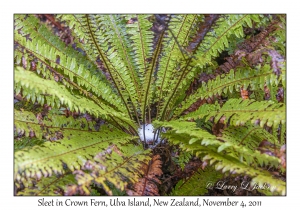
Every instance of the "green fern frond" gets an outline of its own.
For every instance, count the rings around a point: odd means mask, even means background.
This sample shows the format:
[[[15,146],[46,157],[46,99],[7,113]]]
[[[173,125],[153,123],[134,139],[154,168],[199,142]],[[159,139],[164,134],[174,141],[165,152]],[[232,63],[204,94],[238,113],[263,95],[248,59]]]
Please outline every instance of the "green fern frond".
[[[131,89],[128,91],[134,92],[130,94],[133,94],[138,93],[135,97],[134,95],[135,101],[132,102],[134,103],[136,107],[138,107],[138,103],[137,103],[141,98],[140,94],[141,94],[139,89],[141,84],[140,79],[138,72],[137,63],[135,63],[135,58],[133,54],[132,43],[129,37],[126,36],[127,28],[127,24],[125,27],[123,23],[124,19],[118,15],[110,15],[108,19],[109,21],[107,25],[105,26],[108,28],[107,32],[112,33],[110,32],[114,32],[113,37],[110,36],[111,41],[114,45],[115,49],[110,51],[119,53],[119,57],[120,61],[116,61],[121,63],[122,60],[124,64],[118,64],[119,67],[121,65],[127,70],[123,72],[128,72],[128,76],[129,75],[131,80],[128,79],[126,75],[125,74],[127,84]],[[132,82],[132,85],[127,83]]]
[[[68,174],[57,177],[55,176],[48,177],[40,180],[36,182],[38,183],[34,186],[26,188],[23,190],[18,192],[17,195],[26,196],[54,196],[63,195],[63,193],[66,189],[68,185],[74,184],[76,183],[75,176],[72,174]]]
[[[39,123],[35,115],[31,112],[25,111],[21,112],[21,111],[14,110],[15,124],[15,126],[17,130],[17,132],[25,132],[25,136],[28,137],[29,137],[30,131],[34,131],[37,138],[41,139],[42,135],[42,131],[40,127]]]
[[[43,126],[52,127],[52,128],[57,127],[57,128],[76,129],[84,131],[97,131],[95,127],[95,125],[93,121],[87,121],[85,117],[78,118],[74,119],[73,117],[68,117],[67,119],[65,115],[50,114],[50,113],[43,119],[42,124]]]
[[[112,131],[104,126],[102,126],[99,132],[94,131],[94,132],[71,128],[60,128],[63,134],[63,138],[58,141],[50,142],[45,142],[42,147],[35,146],[29,150],[27,149],[15,152],[15,178],[19,179],[20,176],[32,177],[51,176],[52,173],[61,174],[68,168],[73,171],[80,168],[87,160],[91,159],[90,156],[93,156],[110,145],[113,144],[119,145],[121,143],[125,144],[125,143],[133,138],[129,135],[115,129]],[[30,119],[27,121],[18,124],[26,124],[32,126]]]
[[[206,83],[202,82],[202,87],[198,89],[195,93],[191,95],[182,103],[181,107],[176,109],[174,113],[175,116],[180,114],[198,100],[201,99],[206,99],[215,95],[218,94],[219,96],[228,92],[232,93],[234,90],[239,92],[241,88],[246,89],[249,87],[249,90],[264,90],[265,84],[269,88],[274,87],[272,86],[278,87],[279,84],[284,83],[285,71],[283,71],[279,78],[275,75],[269,65],[265,65],[262,67],[257,69],[253,69],[248,67],[240,68],[235,71],[232,69],[228,74],[224,75],[218,75],[214,80],[210,80]]]
[[[132,111],[131,115],[137,118],[138,96],[137,92],[139,84],[134,67],[132,63],[132,58],[130,54],[130,46],[128,40],[125,40],[122,35],[122,30],[126,30],[120,26],[121,19],[115,16],[111,15],[104,15],[102,16],[98,16],[91,22],[91,26],[95,31],[95,37],[98,41],[101,48],[105,50],[105,54],[103,55],[107,57],[107,63],[111,64],[110,73],[114,80],[120,88],[120,93],[124,98],[127,105]],[[96,31],[96,27],[100,27],[100,30]],[[131,103],[126,102],[130,100]]]
[[[18,180],[20,176],[33,177],[38,178],[42,176],[51,176],[52,173],[59,174],[63,174],[67,167],[72,171],[77,170],[86,163],[87,160],[98,152],[106,149],[110,144],[123,142],[124,143],[129,140],[128,136],[116,131],[112,132],[110,130],[103,128],[100,136],[99,134],[93,133],[85,133],[65,131],[64,133],[65,137],[61,140],[57,142],[47,142],[43,144],[43,147],[34,147],[30,150],[18,151],[15,155],[15,175]]]
[[[94,61],[100,60],[103,65],[105,70],[108,71],[115,86],[118,92],[121,97],[121,99],[127,110],[128,115],[133,119],[131,112],[133,112],[132,107],[129,103],[129,99],[134,102],[132,94],[136,94],[134,92],[130,92],[132,85],[126,86],[129,82],[129,76],[127,72],[124,68],[117,68],[122,67],[123,63],[119,60],[114,51],[114,41],[109,39],[111,35],[107,36],[105,35],[110,32],[108,27],[107,29],[107,16],[105,15],[100,16],[84,15],[64,15],[60,17],[60,18],[68,23],[69,27],[73,29],[76,35],[77,39],[81,40],[81,42],[84,42],[83,49],[90,58]]]
[[[189,55],[184,55],[183,49],[188,45],[189,37],[190,39],[192,29],[196,23],[201,24],[200,20],[202,19],[202,16],[198,17],[197,15],[178,15],[178,16],[171,18],[170,22],[168,26],[169,30],[171,30],[174,37],[170,36],[170,35],[163,39],[163,45],[162,54],[166,55],[160,59],[158,70],[159,69],[156,82],[156,94],[158,97],[153,101],[158,101],[157,112],[157,117],[160,118],[162,113],[160,109],[161,108],[160,104],[168,93],[172,91],[170,87],[171,83],[177,82],[172,80],[175,76],[175,75],[179,74],[178,69],[180,66],[180,62],[185,62],[186,58]]]
[[[135,64],[138,70],[138,74],[140,78],[141,82],[141,86],[145,81],[145,74],[150,64],[146,61],[152,56],[153,52],[152,46],[153,44],[152,42],[154,35],[150,30],[152,26],[151,22],[147,21],[150,17],[150,15],[126,15],[124,18],[128,21],[133,20],[131,19],[136,19],[136,21],[132,21],[132,23],[126,24],[126,31],[129,35],[129,39],[133,41],[132,42],[131,45],[135,62]]]
[[[228,39],[231,35],[235,35],[237,37],[244,37],[243,26],[247,24],[250,27],[252,27],[252,21],[256,22],[260,22],[260,17],[258,15],[241,14],[243,15],[237,15],[233,16],[229,15],[224,15],[218,19],[216,25],[218,26],[213,28],[215,29],[207,35],[204,40],[202,45],[197,49],[197,58],[199,59],[195,61],[197,66],[202,67],[207,64],[209,64],[210,60],[215,57],[225,49],[225,47],[228,47]]]
[[[224,156],[217,153],[212,153],[210,154],[205,156],[203,160],[206,160],[211,162],[218,162],[215,166],[216,170],[221,170],[222,168],[222,172],[224,172],[230,170],[231,173],[238,174],[247,174],[253,178],[251,182],[252,187],[255,184],[259,184],[259,186],[265,186],[263,185],[267,183],[271,186],[271,192],[277,192],[282,195],[286,195],[286,183],[283,181],[272,177],[272,176],[269,172],[253,168],[249,169],[249,166],[245,165],[234,159],[229,158]]]
[[[15,140],[14,141],[14,152],[21,150],[26,147],[31,147],[37,145],[41,145],[46,141],[36,138],[25,137]]]
[[[197,156],[201,157],[205,156],[202,160],[210,160],[210,164],[216,163],[215,167],[217,171],[222,169],[222,173],[229,171],[236,174],[246,174],[252,177],[256,177],[253,180],[261,182],[267,180],[270,185],[278,187],[275,190],[285,195],[285,182],[274,178],[272,176],[269,172],[257,167],[260,166],[265,166],[269,165],[275,167],[279,167],[280,163],[280,159],[279,158],[259,153],[261,152],[251,150],[231,142],[224,142],[208,132],[195,127],[195,123],[176,121],[171,121],[169,122],[155,122],[156,125],[172,128],[172,130],[168,131],[162,135],[168,139],[172,144],[179,144],[182,149],[187,151],[191,151]],[[251,170],[249,167],[251,165]]]
[[[128,22],[126,25],[126,31],[131,42],[129,45],[131,49],[131,53],[133,57],[134,63],[139,79],[139,86],[136,90],[139,96],[138,100],[141,107],[141,112],[143,123],[145,123],[146,107],[149,106],[149,102],[152,96],[152,88],[150,88],[150,84],[152,84],[153,80],[153,71],[155,67],[156,62],[156,58],[151,58],[155,53],[157,57],[159,51],[157,48],[153,53],[153,42],[154,34],[151,30],[152,25],[149,21],[151,15],[128,15],[123,18]],[[148,116],[150,122],[151,121],[150,116]],[[136,19],[136,21],[132,20]]]
[[[141,107],[142,116],[143,124],[145,124],[146,112],[146,108],[149,104],[149,97],[151,97],[151,90],[150,85],[152,80],[153,72],[155,67],[156,59],[157,58],[152,58],[152,65],[148,61],[152,56],[155,52],[153,52],[152,43],[154,35],[151,30],[152,24],[148,20],[150,17],[150,15],[132,15],[130,16],[126,16],[124,20],[130,21],[136,18],[136,21],[132,21],[132,23],[126,25],[126,31],[129,35],[129,39],[132,41],[131,46],[136,68],[140,79],[140,86],[138,92],[140,97],[139,100]],[[158,50],[156,50],[156,57],[158,54]]]
[[[53,115],[49,114],[47,117],[42,120],[37,120],[37,117],[31,112],[23,110],[23,111],[14,110],[15,124],[16,129],[18,133],[22,132],[21,133],[28,137],[30,132],[34,132],[34,135],[39,139],[43,139],[44,136],[47,140],[58,140],[54,138],[52,139],[47,135],[50,133],[55,134],[53,133],[61,132],[62,129],[66,129],[82,131],[96,131],[93,124],[89,122],[84,118],[75,119],[71,117],[67,118],[65,116]]]
[[[49,116],[40,123],[32,113],[25,111],[19,111],[15,110],[15,125],[17,130],[25,130],[25,134],[32,130],[41,137],[59,130],[62,134],[62,139],[52,142],[46,142],[41,146],[34,146],[31,148],[24,148],[15,152],[15,178],[22,183],[22,177],[33,178],[39,179],[43,176],[47,177],[53,174],[62,175],[68,170],[75,171],[86,167],[93,162],[93,156],[95,156],[95,164],[100,164],[101,173],[98,171],[102,176],[97,178],[97,180],[90,180],[87,184],[93,181],[103,186],[107,193],[111,193],[110,188],[105,184],[105,180],[111,182],[119,189],[123,190],[126,185],[125,178],[127,173],[135,171],[136,177],[131,175],[126,179],[129,183],[137,180],[139,174],[138,169],[140,164],[149,159],[148,155],[149,151],[145,151],[139,146],[127,143],[134,138],[120,131],[104,126],[100,127],[99,133],[89,126],[89,123],[82,119],[67,119],[63,116]],[[39,194],[40,188],[29,188],[20,194]],[[78,184],[82,184],[82,179],[77,176],[78,180]],[[114,155],[110,155],[112,149],[115,152]],[[120,181],[120,173],[124,174]],[[98,151],[104,151],[101,153]]]
[[[79,111],[82,113],[88,112],[92,115],[99,117],[100,116],[105,119],[112,115],[119,120],[123,120],[133,127],[135,127],[130,120],[125,117],[123,113],[119,113],[115,111],[110,107],[104,104],[101,104],[101,107],[96,104],[92,101],[88,100],[84,97],[76,95],[71,94],[63,85],[59,85],[54,81],[42,79],[32,72],[24,70],[20,67],[16,67],[15,71],[16,73],[15,79],[16,93],[17,94],[22,90],[23,95],[29,98],[34,102],[36,101],[42,105],[46,102],[54,107],[59,107],[63,104],[69,107],[70,111]]]
[[[189,161],[192,157],[192,153],[186,152],[187,151],[183,152],[180,152],[178,156],[176,158],[176,156],[173,158],[172,158],[175,163],[180,166],[181,169],[184,170],[185,166]]]
[[[204,118],[209,119],[210,117],[214,117],[216,123],[223,115],[226,118],[225,123],[229,121],[231,125],[237,126],[242,125],[249,121],[254,124],[254,123],[258,123],[257,119],[262,128],[266,123],[270,127],[277,128],[280,123],[285,124],[285,105],[281,103],[276,103],[272,101],[263,101],[259,102],[254,100],[229,99],[221,108],[219,104],[211,105],[206,104],[202,106],[194,112],[190,113],[183,117],[183,119],[191,119]]]
[[[20,35],[19,33],[15,32],[15,41],[21,49],[17,48],[17,50],[24,54],[23,49],[36,57],[43,69],[38,65],[37,70],[41,72],[44,77],[53,78],[51,72],[46,70],[47,67],[53,70],[63,81],[72,84],[68,84],[69,87],[74,88],[74,81],[79,86],[85,89],[86,96],[92,95],[94,94],[107,103],[111,104],[111,107],[115,107],[119,110],[124,112],[125,108],[122,104],[120,99],[114,94],[112,89],[103,80],[103,78],[96,76],[102,74],[91,74],[96,71],[90,71],[92,64],[86,62],[80,63],[83,60],[81,56],[75,54],[73,49],[71,50],[64,49],[63,44],[60,40],[56,38],[52,39],[48,38],[50,33],[46,27],[41,26],[31,38],[31,41],[27,40],[26,35]],[[30,63],[29,58],[26,63]],[[16,54],[20,57],[19,52]],[[71,55],[65,54],[69,52]],[[65,76],[68,80],[64,80]],[[59,63],[57,60],[59,57]]]
[[[264,154],[262,154],[258,151],[254,151],[247,148],[242,145],[236,144],[235,142],[225,141],[221,138],[215,136],[201,129],[195,127],[195,123],[176,121],[172,121],[164,123],[158,123],[158,125],[174,128],[172,129],[174,130],[162,135],[168,137],[168,139],[172,141],[173,144],[178,144],[186,149],[185,150],[196,152],[196,154],[206,153],[201,149],[207,147],[219,153],[226,150],[226,155],[232,156],[236,158],[242,162],[246,161],[249,165],[254,163],[262,166],[270,164],[272,166],[279,167],[280,161],[278,158]],[[182,139],[180,141],[179,135]],[[176,139],[176,135],[178,136]],[[248,154],[247,156],[244,154]],[[186,142],[182,141],[185,140]]]
[[[196,74],[197,73],[208,64],[210,64],[212,59],[218,56],[228,45],[228,37],[234,34],[237,37],[244,37],[243,29],[243,25],[252,21],[252,19],[259,22],[258,15],[251,15],[243,14],[245,15],[226,16],[219,18],[216,22],[217,27],[213,27],[213,30],[206,35],[203,41],[196,46],[195,52],[194,56],[189,59],[186,64],[180,71],[181,72],[178,80],[171,86],[172,92],[168,94],[162,107],[163,112],[162,116],[165,117],[167,110],[172,110],[178,97],[181,97],[184,92],[189,86]],[[195,57],[195,59],[192,58]]]
[[[24,35],[28,35],[34,41],[33,39],[39,39],[41,42],[41,44],[49,45],[53,47],[57,50],[69,57],[73,58],[80,63],[84,65],[84,69],[88,69],[91,74],[98,77],[102,82],[105,78],[102,72],[98,70],[96,64],[92,61],[88,59],[81,52],[77,51],[70,46],[68,46],[56,36],[53,36],[53,33],[49,30],[47,26],[43,24],[40,24],[38,19],[32,15],[15,15],[15,29],[24,36]]]
[[[231,126],[230,126],[223,131],[221,139],[227,142],[231,142],[237,145],[241,145],[247,148],[252,150],[256,150],[259,146],[262,141],[262,140],[266,140],[272,144],[274,146],[278,148],[281,146],[278,142],[278,141],[275,134],[275,136],[271,134],[264,129],[258,126],[256,126],[249,124],[245,124],[247,125],[239,127]]]
[[[173,190],[170,195],[173,196],[196,196],[203,195],[207,193],[209,188],[211,187],[210,184],[214,184],[217,181],[222,178],[222,173],[221,173],[217,171],[212,167],[206,167],[204,170],[200,169],[194,172],[192,176],[187,178],[186,180],[181,180],[178,182]]]
[[[286,132],[286,124],[280,124],[280,137],[279,137],[281,145],[282,144],[286,143],[285,142],[286,136],[285,138]]]
[[[126,145],[122,145],[122,147],[111,146],[96,155],[94,158],[95,161],[89,161],[82,167],[84,170],[88,170],[89,173],[84,173],[83,171],[79,171],[75,172],[77,181],[78,181],[79,189],[85,192],[85,194],[89,195],[90,191],[89,187],[92,183],[96,183],[97,185],[101,185],[108,195],[112,195],[111,189],[106,182],[112,183],[118,190],[124,191],[128,183],[134,183],[138,181],[139,175],[141,175],[141,171],[137,170],[143,165],[141,164],[148,162],[150,158],[149,151],[145,150],[144,152],[142,146]]]

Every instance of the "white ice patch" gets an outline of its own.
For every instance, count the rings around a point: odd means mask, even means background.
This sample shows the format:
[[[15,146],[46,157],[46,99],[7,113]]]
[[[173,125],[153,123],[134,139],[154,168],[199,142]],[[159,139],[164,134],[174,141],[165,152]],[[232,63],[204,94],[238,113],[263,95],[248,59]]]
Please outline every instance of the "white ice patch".
[[[138,133],[141,140],[141,141],[145,141],[146,139],[146,143],[152,145],[153,147],[157,145],[161,141],[160,136],[156,136],[158,135],[158,133],[155,134],[155,132],[155,130],[152,124],[146,124],[145,127],[145,139],[144,136],[144,132],[143,132],[144,127],[142,124],[140,128],[138,128]],[[156,142],[154,142],[154,138],[156,139]],[[156,135],[154,137],[154,135],[154,134]]]
[[[144,127],[142,124],[141,126],[138,130],[138,133],[141,140],[144,141],[145,141],[146,138],[146,141],[147,143],[151,141],[153,141],[154,135],[154,128],[152,124],[146,124],[145,127],[145,139],[144,140],[144,135],[143,131]]]

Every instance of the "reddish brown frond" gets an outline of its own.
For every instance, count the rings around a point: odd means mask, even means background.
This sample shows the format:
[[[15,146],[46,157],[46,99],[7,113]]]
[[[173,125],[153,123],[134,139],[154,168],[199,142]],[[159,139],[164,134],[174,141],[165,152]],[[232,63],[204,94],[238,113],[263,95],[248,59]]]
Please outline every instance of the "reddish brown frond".
[[[160,156],[158,155],[154,155],[156,156],[153,156],[152,160],[150,160],[148,165],[144,164],[141,169],[144,173],[144,176],[134,185],[133,190],[128,189],[126,194],[136,196],[138,195],[141,196],[145,195],[148,196],[159,195],[159,190],[157,186],[157,184],[161,183],[158,177],[162,175],[163,173],[161,169],[162,161],[161,163]]]

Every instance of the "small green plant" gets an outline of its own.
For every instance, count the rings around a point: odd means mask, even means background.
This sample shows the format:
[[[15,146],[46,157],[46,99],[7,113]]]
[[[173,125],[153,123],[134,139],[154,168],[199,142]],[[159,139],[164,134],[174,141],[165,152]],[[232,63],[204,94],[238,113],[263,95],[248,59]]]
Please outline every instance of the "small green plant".
[[[272,195],[285,195],[286,184],[282,176],[273,174],[285,174],[285,109],[285,15],[216,15],[90,15],[56,15],[51,19],[53,26],[37,15],[15,15],[14,26],[14,94],[17,99],[25,101],[16,103],[14,114],[15,134],[14,174],[16,194],[21,195],[160,195],[202,195],[207,193],[206,181],[216,181],[223,176],[247,175],[252,178],[252,183],[272,185]],[[167,144],[171,158],[167,159],[181,170],[195,157],[203,162],[187,177],[183,178],[168,191],[159,191],[161,170],[164,159],[158,153]],[[30,105],[17,105],[21,103]]]

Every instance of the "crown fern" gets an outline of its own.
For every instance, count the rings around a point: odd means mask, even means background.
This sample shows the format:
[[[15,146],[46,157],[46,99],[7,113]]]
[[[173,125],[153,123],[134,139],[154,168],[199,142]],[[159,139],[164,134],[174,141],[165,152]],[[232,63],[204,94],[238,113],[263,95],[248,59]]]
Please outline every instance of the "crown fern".
[[[216,181],[227,175],[235,176],[246,175],[252,178],[252,184],[270,184],[274,195],[285,195],[285,180],[272,175],[270,169],[285,174],[285,164],[282,154],[278,152],[285,143],[286,122],[285,115],[285,17],[281,15],[258,15],[254,14],[232,15],[140,15],[68,15],[55,15],[56,24],[69,31],[72,43],[66,44],[57,28],[51,26],[35,15],[15,15],[14,28],[14,71],[15,77],[14,92],[16,99],[14,115],[15,147],[14,174],[16,193],[20,195],[91,195],[101,188],[108,196],[117,192],[142,195],[202,195],[206,193],[205,185],[207,181]],[[161,191],[159,178],[165,171],[161,170],[164,159],[157,152],[158,145],[188,154],[189,159],[173,161],[182,164],[177,168],[181,168],[195,157],[203,163],[167,191]],[[269,147],[264,149],[263,142],[268,142]],[[149,142],[149,131],[154,134]],[[35,112],[32,107],[37,107]]]

